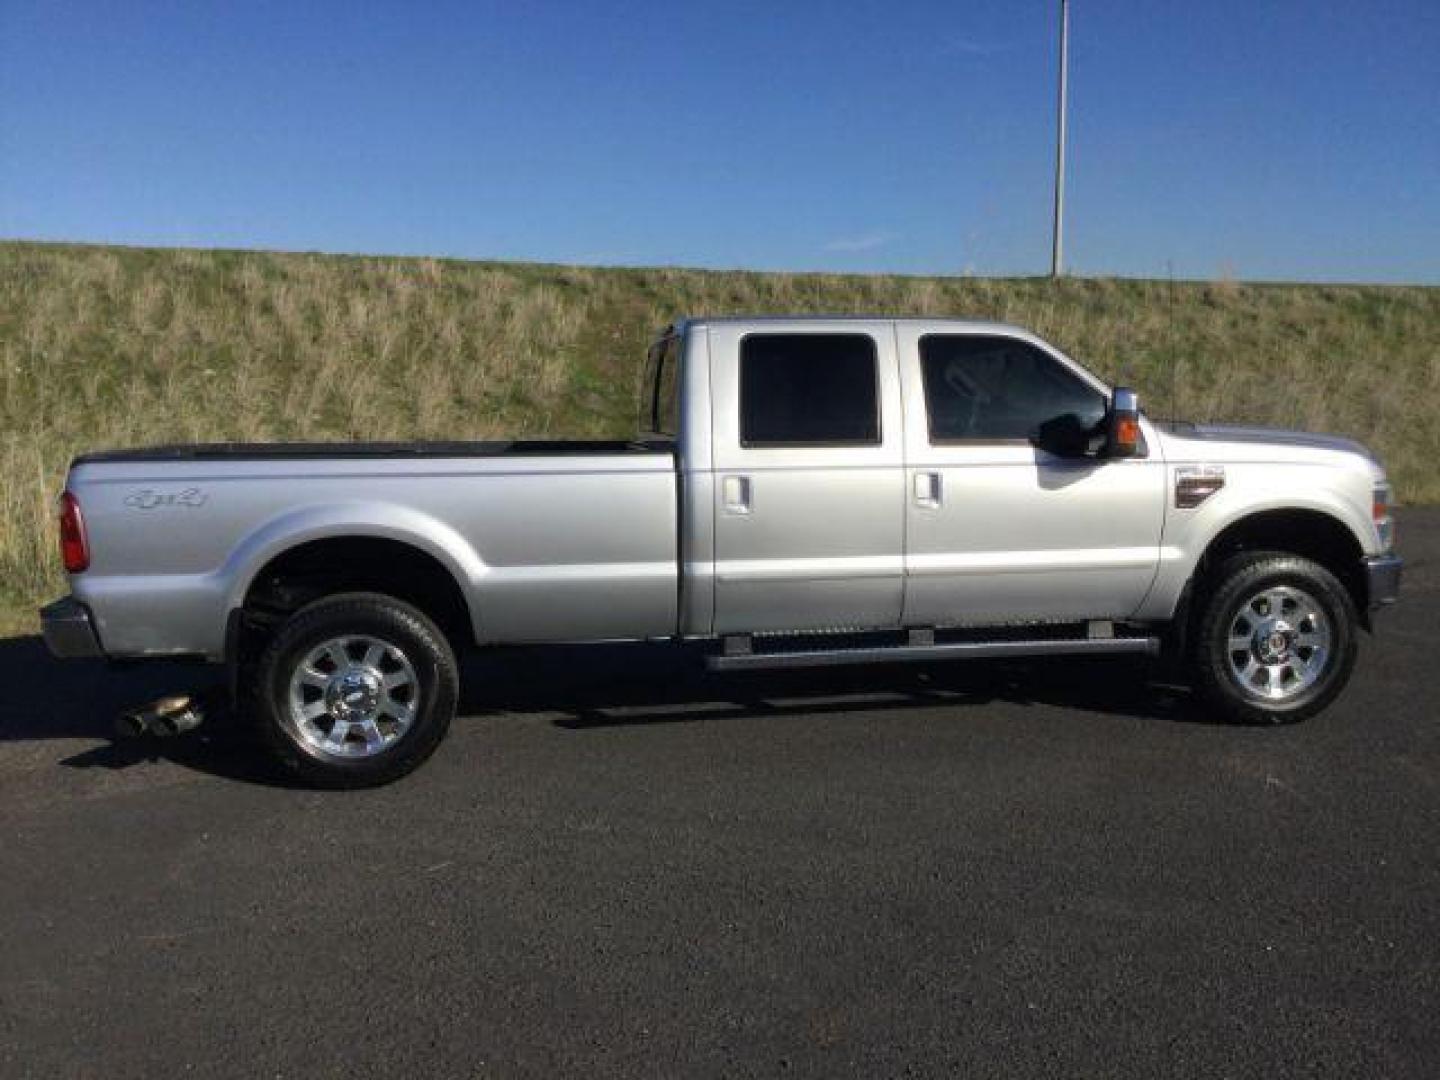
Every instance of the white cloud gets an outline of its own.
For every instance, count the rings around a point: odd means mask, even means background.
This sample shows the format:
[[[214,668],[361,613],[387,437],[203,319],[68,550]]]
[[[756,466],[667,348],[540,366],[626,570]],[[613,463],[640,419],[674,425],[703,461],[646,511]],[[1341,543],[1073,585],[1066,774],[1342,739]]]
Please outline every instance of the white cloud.
[[[831,252],[860,252],[873,250],[886,245],[898,238],[894,232],[880,230],[852,237],[838,238],[829,242],[825,246],[825,250]]]
[[[994,55],[1003,51],[1006,47],[1002,45],[975,39],[960,37],[953,37],[942,43],[940,50],[943,55],[982,57]]]

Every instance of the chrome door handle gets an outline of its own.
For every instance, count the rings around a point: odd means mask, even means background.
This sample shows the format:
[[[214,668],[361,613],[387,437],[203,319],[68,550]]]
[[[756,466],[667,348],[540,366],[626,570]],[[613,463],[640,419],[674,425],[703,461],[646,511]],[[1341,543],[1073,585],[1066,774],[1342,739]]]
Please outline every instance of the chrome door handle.
[[[746,515],[752,513],[752,488],[750,478],[745,476],[725,476],[722,481],[722,498],[724,511],[729,514]]]
[[[937,472],[915,472],[914,477],[914,498],[917,505],[924,508],[937,508],[943,503],[941,474]]]

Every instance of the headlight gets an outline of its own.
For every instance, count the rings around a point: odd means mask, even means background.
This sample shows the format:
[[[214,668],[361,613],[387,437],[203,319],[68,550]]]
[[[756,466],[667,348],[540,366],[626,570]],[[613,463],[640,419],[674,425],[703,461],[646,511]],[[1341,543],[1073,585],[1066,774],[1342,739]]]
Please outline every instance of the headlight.
[[[1372,510],[1372,518],[1378,533],[1383,549],[1387,551],[1393,547],[1394,537],[1394,524],[1391,509],[1392,490],[1387,482],[1378,482],[1373,489]]]

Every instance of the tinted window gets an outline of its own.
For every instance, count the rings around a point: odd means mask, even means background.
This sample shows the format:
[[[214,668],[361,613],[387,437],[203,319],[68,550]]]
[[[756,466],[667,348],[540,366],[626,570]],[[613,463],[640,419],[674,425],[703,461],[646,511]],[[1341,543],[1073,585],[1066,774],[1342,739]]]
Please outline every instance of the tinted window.
[[[679,391],[678,384],[680,337],[672,336],[665,341],[661,350],[655,390],[654,417],[654,432],[672,437],[678,435],[679,417]]]
[[[746,336],[741,342],[740,367],[741,441],[745,445],[823,444],[853,445],[879,443],[876,348],[873,339],[864,334],[757,334]]]
[[[998,441],[1032,439],[1043,422],[1067,413],[1076,414],[1087,428],[1101,423],[1107,410],[1105,397],[1044,352],[1028,344],[1010,338],[967,335],[927,335],[919,341],[931,441],[964,440]]]

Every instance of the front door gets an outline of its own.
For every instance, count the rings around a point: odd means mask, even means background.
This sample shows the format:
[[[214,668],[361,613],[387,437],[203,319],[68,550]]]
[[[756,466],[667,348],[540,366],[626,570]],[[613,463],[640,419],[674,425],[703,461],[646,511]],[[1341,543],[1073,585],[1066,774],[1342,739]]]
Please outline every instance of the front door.
[[[923,324],[901,324],[898,337],[907,408],[907,571],[904,616],[905,625],[990,625],[1018,622],[1124,618],[1138,607],[1156,575],[1164,510],[1164,467],[1150,441],[1149,456],[1123,459],[1054,457],[1031,442],[1040,422],[1074,412],[1086,425],[1100,425],[1107,407],[1106,394],[1091,378],[1034,340],[1000,333],[927,332]]]
[[[899,625],[903,600],[904,532],[903,435],[892,323],[821,320],[777,325],[774,330],[715,324],[710,341],[715,507],[715,633],[889,627]]]

